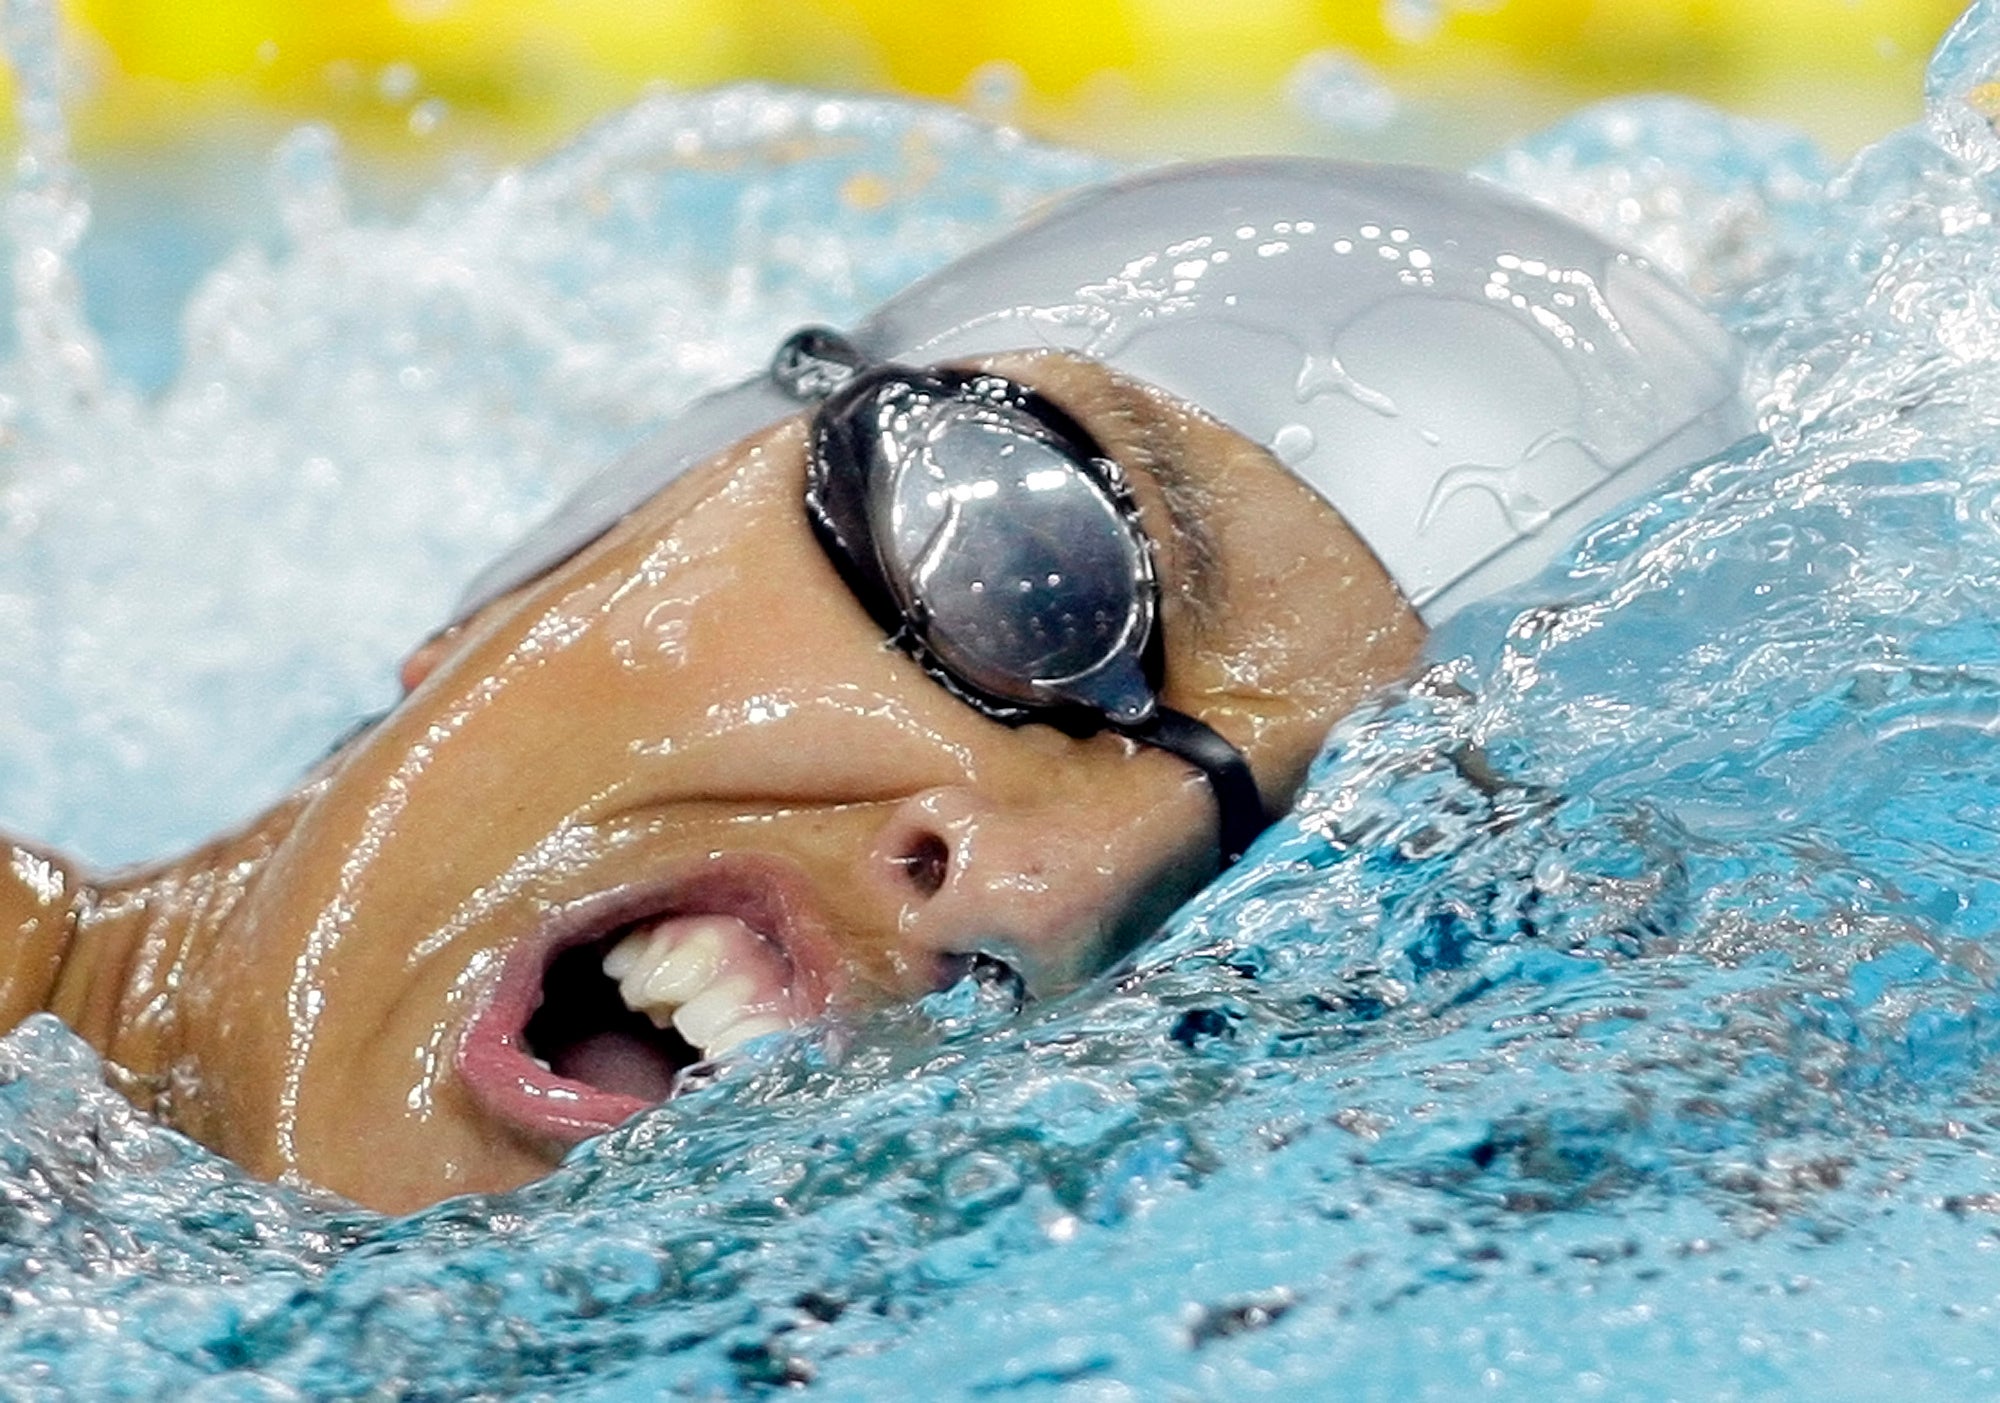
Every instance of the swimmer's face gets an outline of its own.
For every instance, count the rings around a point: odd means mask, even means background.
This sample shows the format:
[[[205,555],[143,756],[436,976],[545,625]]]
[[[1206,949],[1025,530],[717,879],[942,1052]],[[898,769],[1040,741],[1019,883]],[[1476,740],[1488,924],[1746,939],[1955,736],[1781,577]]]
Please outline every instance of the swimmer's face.
[[[915,997],[953,982],[976,952],[1006,960],[1035,995],[1062,991],[1099,970],[1217,869],[1215,813],[1205,782],[1184,761],[1107,733],[1079,740],[1039,724],[1010,729],[958,701],[885,640],[814,543],[801,506],[807,426],[803,417],[774,426],[689,473],[568,564],[496,603],[413,663],[406,702],[318,777],[275,826],[262,873],[181,972],[177,1123],[259,1173],[303,1177],[387,1210],[518,1184],[548,1171],[567,1146],[666,1096],[676,1067],[783,1024]],[[1421,630],[1373,559],[1331,511],[1248,441],[1096,366],[1067,358],[1014,356],[989,362],[1067,408],[1125,468],[1159,556],[1167,704],[1203,720],[1241,747],[1272,807],[1290,798],[1325,731],[1366,690],[1406,669]],[[623,987],[598,974],[609,956]]]

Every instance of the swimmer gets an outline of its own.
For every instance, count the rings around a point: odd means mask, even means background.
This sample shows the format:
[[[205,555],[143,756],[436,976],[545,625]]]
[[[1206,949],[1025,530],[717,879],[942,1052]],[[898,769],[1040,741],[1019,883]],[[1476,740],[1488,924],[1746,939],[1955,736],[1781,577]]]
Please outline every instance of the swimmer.
[[[1529,575],[1582,524],[1743,431],[1730,341],[1667,281],[1583,231],[1471,179],[1431,172],[1308,161],[1243,161],[1157,172],[1089,193],[906,292],[846,335],[816,329],[788,339],[767,375],[696,405],[476,583],[459,618],[408,658],[401,704],[247,828],[157,869],[98,878],[16,844],[0,884],[0,1027],[52,1010],[100,1050],[114,1083],[143,1108],[259,1175],[324,1186],[391,1212],[536,1178],[573,1145],[668,1097],[685,1068],[825,1014],[849,1016],[1003,967],[1030,998],[1071,989],[1119,958],[1284,809],[1328,729],[1369,692],[1409,671],[1430,624]]]

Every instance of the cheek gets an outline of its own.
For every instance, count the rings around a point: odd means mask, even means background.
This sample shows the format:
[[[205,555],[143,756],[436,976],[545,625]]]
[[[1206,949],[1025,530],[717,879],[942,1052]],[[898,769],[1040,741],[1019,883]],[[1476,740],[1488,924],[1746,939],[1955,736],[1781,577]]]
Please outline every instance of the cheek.
[[[1170,678],[1176,691],[1189,694],[1198,714],[1245,749],[1269,798],[1289,797],[1329,730],[1372,690],[1406,673],[1420,648],[1424,630],[1372,556],[1333,514],[1289,479],[1262,467],[1224,480],[1215,519],[1221,580],[1220,597],[1205,615],[1206,627],[1190,625],[1180,649],[1169,634]]]
[[[625,569],[624,582],[599,624],[619,665],[631,675],[671,686],[693,686],[715,695],[724,681],[736,692],[781,685],[809,669],[820,653],[868,643],[873,627],[848,600],[840,580],[813,543],[797,501],[778,483],[721,494],[701,504]]]
[[[1301,591],[1314,590],[1297,606],[1273,603],[1238,623],[1223,646],[1195,650],[1181,674],[1198,694],[1199,714],[1245,749],[1262,778],[1274,771],[1293,787],[1331,728],[1373,690],[1405,673],[1415,655],[1421,634],[1384,625],[1372,629],[1358,619],[1353,628],[1328,628],[1328,612],[1338,616],[1342,600],[1314,580],[1275,583],[1276,599],[1298,599]]]
[[[958,726],[939,726],[925,705],[910,705],[910,699],[866,685],[817,683],[719,700],[685,725],[633,754],[645,769],[634,781],[658,789],[670,775],[672,791],[687,797],[751,806],[872,803],[931,786],[961,781],[978,772],[978,757]]]
[[[576,712],[566,724],[597,737],[598,767],[608,785],[604,807],[685,800],[761,811],[775,806],[866,803],[965,779],[978,772],[973,717],[865,624],[845,619],[825,601],[775,595],[740,575],[729,590],[703,597],[691,608],[663,600],[646,647],[622,652],[617,686],[597,692],[602,704]]]
[[[674,676],[697,658],[703,598],[718,595],[730,577],[725,570],[697,568],[656,598],[639,599],[620,607],[607,622],[614,638],[610,650],[621,667],[629,673]]]

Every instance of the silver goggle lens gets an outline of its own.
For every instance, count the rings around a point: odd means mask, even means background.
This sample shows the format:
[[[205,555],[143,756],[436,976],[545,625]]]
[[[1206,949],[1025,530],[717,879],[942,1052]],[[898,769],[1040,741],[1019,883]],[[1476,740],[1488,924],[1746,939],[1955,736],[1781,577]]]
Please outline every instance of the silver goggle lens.
[[[1026,415],[1003,405],[955,400],[903,406],[895,431],[882,436],[889,470],[876,477],[869,512],[885,573],[907,614],[922,621],[924,642],[945,665],[988,693],[1024,703],[1083,702],[1124,720],[1144,717],[1153,701],[1136,654],[1152,625],[1151,561],[1118,504]]]

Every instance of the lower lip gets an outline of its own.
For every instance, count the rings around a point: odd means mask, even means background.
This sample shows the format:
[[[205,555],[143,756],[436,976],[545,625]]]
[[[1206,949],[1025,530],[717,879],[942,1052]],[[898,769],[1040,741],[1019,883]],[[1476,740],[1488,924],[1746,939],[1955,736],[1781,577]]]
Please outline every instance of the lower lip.
[[[564,949],[666,909],[666,890],[608,892],[571,910],[545,938],[524,940],[508,954],[492,995],[468,1025],[457,1049],[456,1066],[462,1083],[487,1113],[531,1137],[566,1147],[613,1129],[658,1103],[607,1091],[559,1075],[535,1062],[522,1045],[523,1031],[537,1006],[547,965]],[[828,984],[815,923],[797,919],[803,893],[796,878],[767,861],[733,858],[710,864],[672,884],[677,906],[740,915],[758,929],[780,929],[798,1003],[793,1016],[810,1017],[826,1005]]]
[[[520,1045],[520,1034],[533,1012],[545,959],[510,959],[495,995],[468,1026],[456,1058],[459,1077],[478,1102],[495,1118],[533,1135],[566,1147],[611,1130],[655,1103],[609,1092],[558,1075],[535,1062]]]

